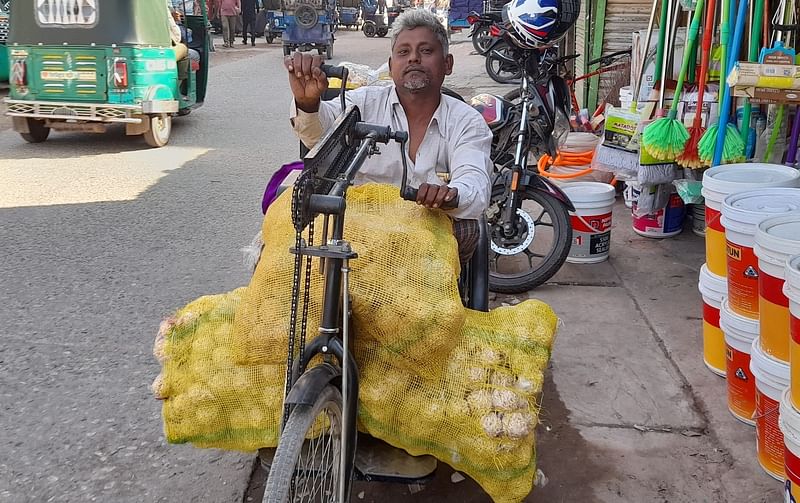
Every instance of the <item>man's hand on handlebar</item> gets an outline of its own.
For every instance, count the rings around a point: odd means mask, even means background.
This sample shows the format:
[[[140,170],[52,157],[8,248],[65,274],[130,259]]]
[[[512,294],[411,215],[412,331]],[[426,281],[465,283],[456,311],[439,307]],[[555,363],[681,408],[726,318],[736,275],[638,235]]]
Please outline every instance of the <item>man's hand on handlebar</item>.
[[[321,56],[297,51],[283,59],[288,73],[290,86],[297,108],[310,114],[318,110],[321,97],[328,87],[327,75],[320,69],[323,60]]]
[[[439,185],[424,183],[419,186],[417,194],[416,203],[430,209],[451,206],[443,203],[456,200],[458,193],[458,189],[443,185]]]

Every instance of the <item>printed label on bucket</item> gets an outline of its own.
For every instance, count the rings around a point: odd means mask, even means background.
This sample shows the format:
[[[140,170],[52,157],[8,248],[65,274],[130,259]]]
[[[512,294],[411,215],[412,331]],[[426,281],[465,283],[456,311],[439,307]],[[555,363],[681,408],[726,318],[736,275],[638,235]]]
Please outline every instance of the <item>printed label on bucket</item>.
[[[752,319],[759,319],[759,307],[758,260],[752,248],[734,244],[726,240],[728,291],[729,304],[733,312]]]
[[[612,218],[611,212],[601,215],[591,216],[571,215],[571,223],[573,230],[573,239],[569,254],[570,257],[577,257],[584,258],[607,254],[610,249],[610,242]]]
[[[778,424],[779,412],[779,403],[757,390],[756,395],[756,438],[758,458],[760,464],[770,475],[776,478],[783,479],[784,475],[784,439]]]
[[[792,332],[792,342],[790,346],[790,362],[795,362],[795,365],[790,364],[790,396],[792,404],[796,410],[800,410],[800,364],[796,363],[800,361],[800,341],[797,340],[800,338],[800,333]],[[793,317],[791,322],[795,323],[797,319]],[[800,330],[800,325],[795,329]]]
[[[755,410],[755,380],[750,370],[750,354],[739,351],[728,345],[726,345],[727,372],[726,373],[728,392],[728,405],[731,412],[738,418],[750,424],[753,423],[752,417]]]
[[[785,452],[785,471],[786,481],[784,487],[784,501],[794,503],[800,502],[800,458],[799,458],[787,448]]]
[[[720,310],[704,303],[703,308],[703,351],[704,361],[707,366],[717,374],[724,376],[726,371],[726,356],[724,336],[723,331],[719,328]]]
[[[706,206],[706,232],[705,236],[706,252],[706,261],[709,271],[718,276],[726,277],[727,273],[727,267],[724,228],[721,223],[721,213],[717,210]]]
[[[760,270],[759,283],[760,343],[762,348],[767,354],[785,362],[789,362],[790,321],[789,302],[782,291],[784,280],[772,276]]]

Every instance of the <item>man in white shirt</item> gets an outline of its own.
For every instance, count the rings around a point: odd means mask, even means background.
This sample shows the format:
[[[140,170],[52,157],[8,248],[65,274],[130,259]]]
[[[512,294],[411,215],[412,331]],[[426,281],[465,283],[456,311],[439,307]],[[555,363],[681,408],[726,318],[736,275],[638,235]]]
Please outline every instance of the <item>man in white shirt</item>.
[[[486,209],[490,199],[492,165],[490,158],[492,135],[480,114],[462,101],[440,94],[444,78],[452,72],[453,57],[449,54],[447,32],[432,13],[424,10],[412,10],[402,14],[393,22],[392,50],[388,65],[395,85],[388,87],[364,87],[347,92],[348,103],[357,105],[365,122],[391,126],[393,130],[409,131],[409,184],[419,187],[417,203],[428,208],[440,208],[443,202],[458,197],[459,208],[445,211],[454,219],[454,233],[459,244],[459,252],[462,263],[468,261],[474,251],[478,236],[478,219]],[[313,147],[341,112],[339,100],[321,101],[320,97],[328,86],[326,77],[320,69],[321,57],[297,52],[284,58],[294,99],[290,113],[294,130],[306,146]],[[403,169],[399,149],[383,148],[380,155],[368,159],[355,179],[356,183],[376,182],[400,185]]]

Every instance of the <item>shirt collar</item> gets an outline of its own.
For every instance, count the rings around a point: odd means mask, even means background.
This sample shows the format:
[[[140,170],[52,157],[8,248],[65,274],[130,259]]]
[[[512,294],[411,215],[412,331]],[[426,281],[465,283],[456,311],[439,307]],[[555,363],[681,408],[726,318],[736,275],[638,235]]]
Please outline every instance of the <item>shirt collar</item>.
[[[432,126],[438,133],[444,139],[445,134],[440,124],[443,124],[448,111],[448,106],[444,95],[442,94],[440,99],[440,103],[433,115],[429,126],[429,130]],[[396,106],[403,109],[396,91],[396,86],[393,85],[389,97],[389,103],[393,108]]]

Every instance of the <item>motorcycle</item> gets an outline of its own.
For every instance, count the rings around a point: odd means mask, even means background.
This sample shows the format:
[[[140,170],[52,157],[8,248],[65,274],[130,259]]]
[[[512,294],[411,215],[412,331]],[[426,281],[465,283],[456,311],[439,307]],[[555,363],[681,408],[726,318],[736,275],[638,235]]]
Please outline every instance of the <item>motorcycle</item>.
[[[491,11],[480,14],[473,10],[466,18],[468,23],[472,27],[468,36],[472,39],[472,43],[477,53],[481,55],[486,53],[493,38],[490,32],[490,28],[496,23],[502,22],[502,18],[500,12],[493,12]]]
[[[565,81],[558,73],[558,56],[555,48],[531,50],[519,48],[505,40],[510,55],[520,64],[520,84],[514,100],[488,94],[480,94],[471,99],[470,104],[483,115],[493,134],[491,157],[495,168],[490,205],[486,213],[491,239],[489,285],[491,291],[502,293],[522,293],[542,284],[553,276],[565,262],[571,245],[572,235],[569,213],[575,207],[560,188],[528,167],[529,154],[537,157],[545,153],[555,158],[570,131],[569,116],[569,90]]]
[[[485,65],[486,71],[490,78],[499,83],[518,83],[522,76],[522,69],[520,63],[516,58],[516,54],[511,43],[507,39],[506,35],[507,31],[496,24],[489,26],[489,34],[490,36],[485,53]]]

